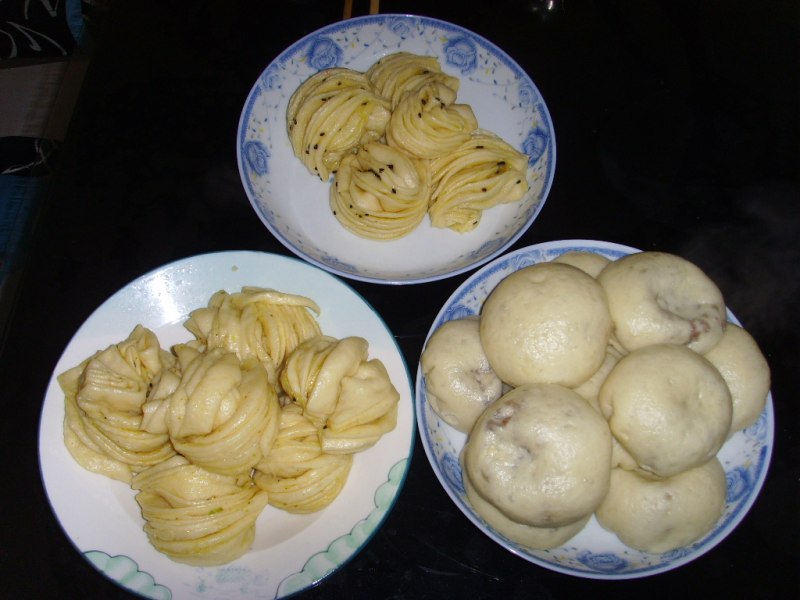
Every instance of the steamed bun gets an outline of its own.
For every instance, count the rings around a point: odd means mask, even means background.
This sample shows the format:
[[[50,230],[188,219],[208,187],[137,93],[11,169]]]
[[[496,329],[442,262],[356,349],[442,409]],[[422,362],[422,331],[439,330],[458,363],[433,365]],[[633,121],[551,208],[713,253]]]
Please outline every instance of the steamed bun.
[[[604,361],[611,332],[611,320],[604,292],[596,280],[575,266],[550,262],[532,265],[514,272],[499,283],[486,300],[481,313],[480,328],[481,341],[490,365],[502,380],[513,387],[529,383],[552,383],[573,387],[581,384],[596,372]]]
[[[477,318],[470,317],[446,322],[431,335],[421,356],[421,364],[426,386],[428,400],[436,413],[447,423],[462,432],[468,432],[486,407],[501,396],[503,389],[502,382],[492,369],[480,343],[479,322]]]
[[[513,521],[534,527],[551,528],[566,526],[592,513],[602,501],[608,489],[611,455],[611,437],[607,423],[586,401],[571,390],[555,384],[528,384],[511,390],[484,411],[471,432],[463,451],[464,469],[477,493]]]
[[[703,464],[665,479],[652,479],[635,472],[617,468],[612,470],[609,492],[596,513],[598,521],[604,528],[613,532],[628,546],[647,552],[662,553],[684,546],[700,538],[712,528],[721,515],[726,498],[726,480],[725,473],[718,459],[715,457]]]
[[[611,371],[600,389],[599,403],[614,436],[644,470],[661,477],[667,477],[704,463],[715,455],[726,439],[731,424],[732,404],[727,385],[717,369],[705,358],[684,346],[672,344],[658,344],[638,349],[623,357]]]

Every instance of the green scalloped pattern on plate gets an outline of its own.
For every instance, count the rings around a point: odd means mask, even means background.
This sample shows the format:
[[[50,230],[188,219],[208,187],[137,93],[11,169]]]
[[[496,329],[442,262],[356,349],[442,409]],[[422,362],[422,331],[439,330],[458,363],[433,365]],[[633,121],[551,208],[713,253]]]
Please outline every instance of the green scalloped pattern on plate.
[[[305,564],[302,571],[285,578],[278,587],[278,597],[291,595],[315,584],[339,567],[367,542],[377,529],[391,508],[405,474],[408,458],[398,461],[390,470],[387,481],[377,488],[375,495],[375,507],[366,518],[356,523],[351,532],[331,542],[326,550],[313,555]]]
[[[169,600],[173,597],[170,589],[155,582],[154,578],[148,573],[140,570],[138,564],[131,558],[123,555],[111,556],[103,551],[85,551],[84,556],[90,563],[107,577],[116,582],[121,586],[144,597],[156,600]]]

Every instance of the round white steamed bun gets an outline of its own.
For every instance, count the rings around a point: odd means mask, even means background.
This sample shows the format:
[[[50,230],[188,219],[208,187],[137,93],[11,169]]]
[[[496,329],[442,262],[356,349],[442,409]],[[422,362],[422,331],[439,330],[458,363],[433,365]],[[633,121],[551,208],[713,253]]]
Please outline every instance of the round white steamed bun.
[[[701,354],[708,351],[721,339],[726,323],[726,310],[722,294],[714,282],[698,267],[689,261],[678,256],[661,252],[642,252],[623,257],[607,265],[596,278],[605,290],[615,330],[615,336],[627,351],[658,343],[669,343],[685,345]]]
[[[559,527],[536,527],[516,522],[510,519],[493,505],[476,492],[468,476],[464,474],[463,481],[468,500],[477,514],[491,527],[510,540],[529,548],[538,549],[547,549],[557,547],[563,544],[580,532],[592,516],[590,514],[572,523]]]
[[[546,262],[525,267],[504,278],[490,294],[484,303],[480,319],[480,336],[484,351],[493,369],[503,381],[514,387],[527,383],[554,383],[572,387],[579,385],[597,371],[605,358],[611,330],[611,320],[604,292],[596,280],[576,267],[560,263]]]
[[[512,521],[536,527],[551,528],[569,525],[591,513],[597,508],[607,492],[611,457],[611,437],[607,423],[585,400],[571,390],[555,384],[527,384],[511,390],[486,409],[478,419],[463,450],[464,470],[478,494]]]
[[[596,278],[599,274],[611,261],[605,256],[589,251],[582,251],[573,250],[564,253],[553,259],[552,262],[568,264],[577,267],[591,276]]]
[[[601,526],[617,535],[622,542],[631,547],[642,551],[657,553],[667,552],[694,542],[712,529],[722,513],[726,497],[726,476],[718,459],[714,457],[703,464],[665,479],[650,479],[636,472],[617,468],[612,470],[609,492],[595,514]]]
[[[502,383],[489,364],[480,342],[479,321],[475,316],[446,322],[432,333],[421,356],[421,363],[428,399],[434,411],[447,423],[462,432],[468,432],[483,410],[502,395],[503,388]]]
[[[704,355],[719,371],[726,382],[731,393],[733,410],[730,434],[752,425],[763,411],[770,388],[771,378],[769,365],[753,337],[745,329],[729,322],[721,341]]]
[[[730,392],[721,374],[707,359],[684,346],[672,344],[658,344],[640,348],[623,357],[611,371],[600,389],[599,403],[614,436],[644,470],[661,477],[666,477],[704,463],[716,454],[726,439],[731,424],[732,406]]]

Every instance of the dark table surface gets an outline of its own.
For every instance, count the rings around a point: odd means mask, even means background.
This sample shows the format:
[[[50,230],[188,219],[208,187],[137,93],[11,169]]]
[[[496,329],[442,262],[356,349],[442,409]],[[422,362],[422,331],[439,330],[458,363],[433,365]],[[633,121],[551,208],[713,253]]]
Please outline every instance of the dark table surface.
[[[776,598],[797,591],[800,488],[797,385],[798,355],[797,295],[800,290],[800,99],[798,84],[800,13],[796,1],[573,1],[497,0],[471,4],[462,0],[383,1],[380,12],[428,15],[459,24],[498,44],[530,74],[547,102],[555,126],[558,154],[554,185],[540,217],[513,248],[556,239],[597,239],[680,254],[702,267],[719,284],[729,306],[759,343],[771,366],[776,426],[772,464],[761,494],[741,524],[713,550],[679,569],[637,581],[597,581],[566,576],[535,566],[502,549],[469,523],[442,490],[417,439],[411,469],[396,505],[375,537],[343,568],[306,593],[306,597],[348,596],[370,598],[507,597],[511,598],[652,597]],[[128,594],[96,572],[73,547],[51,511],[40,478],[37,453],[38,421],[46,385],[63,348],[90,313],[113,293],[143,273],[174,260],[211,251],[242,249],[291,254],[267,232],[249,205],[237,172],[235,142],[238,117],[251,86],[270,60],[299,37],[341,18],[341,2],[320,0],[165,2],[113,1],[95,33],[95,47],[76,113],[32,237],[0,359],[4,413],[2,421],[2,596],[10,598],[115,598]],[[396,287],[349,281],[385,318],[414,374],[424,338],[440,306],[469,273],[438,282]],[[356,0],[356,13],[365,12],[367,2]]]

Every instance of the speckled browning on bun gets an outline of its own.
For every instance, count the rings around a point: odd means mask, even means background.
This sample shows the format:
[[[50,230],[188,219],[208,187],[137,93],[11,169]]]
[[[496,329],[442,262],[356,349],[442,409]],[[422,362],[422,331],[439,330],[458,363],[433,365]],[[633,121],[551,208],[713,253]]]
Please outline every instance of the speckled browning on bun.
[[[500,282],[485,301],[482,309],[480,333],[482,345],[492,367],[503,381],[513,386],[529,383],[556,383],[571,387],[579,385],[595,373],[604,360],[611,330],[611,322],[604,292],[595,279],[579,269],[570,265],[548,262],[529,266],[512,273]]]
[[[754,424],[764,408],[770,387],[771,377],[769,365],[753,337],[744,329],[730,322],[721,340],[705,356],[719,371],[726,382],[731,393],[733,410],[730,434]]]
[[[725,441],[730,426],[732,409],[731,397],[724,379],[712,364],[702,356],[684,346],[669,344],[659,344],[638,349],[623,357],[609,374],[600,390],[599,403],[614,436],[643,469],[659,476],[666,477],[703,463],[715,455]]]
[[[538,549],[548,549],[560,546],[579,533],[585,526],[592,515],[588,515],[572,523],[559,527],[535,527],[517,522],[510,519],[493,505],[476,492],[468,476],[465,474],[463,478],[464,485],[468,500],[477,514],[493,529],[510,540],[529,548]]]
[[[636,472],[616,468],[612,470],[609,492],[596,512],[597,518],[602,527],[614,533],[628,546],[647,552],[662,553],[682,547],[695,541],[711,530],[721,515],[726,497],[726,480],[725,473],[718,459],[714,457],[702,465],[665,479],[650,479]]]
[[[714,282],[696,265],[678,256],[660,252],[642,252],[623,257],[607,265],[597,278],[606,293],[617,339],[627,351],[658,343],[684,344],[697,352],[704,353],[714,346],[722,336],[726,321],[726,311],[722,294]]]
[[[446,322],[433,332],[421,356],[421,365],[425,381],[428,401],[435,412],[447,423],[462,432],[468,432],[478,417],[489,404],[499,398],[503,391],[503,384],[491,368],[480,343],[479,322],[475,316]]]
[[[477,493],[512,521],[536,527],[554,528],[568,525],[593,512],[606,494],[610,470],[611,450],[611,437],[607,423],[585,400],[571,390],[555,384],[528,384],[513,389],[487,408],[476,423],[463,450],[464,469]]]

